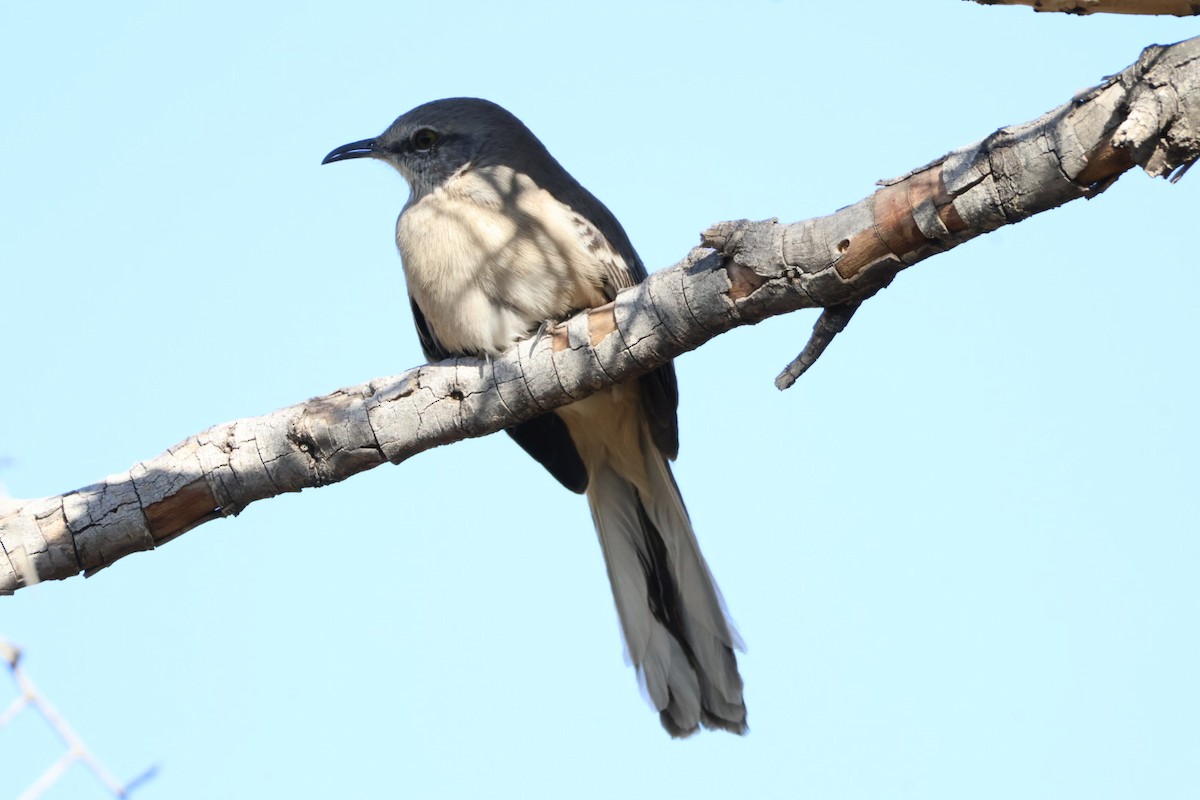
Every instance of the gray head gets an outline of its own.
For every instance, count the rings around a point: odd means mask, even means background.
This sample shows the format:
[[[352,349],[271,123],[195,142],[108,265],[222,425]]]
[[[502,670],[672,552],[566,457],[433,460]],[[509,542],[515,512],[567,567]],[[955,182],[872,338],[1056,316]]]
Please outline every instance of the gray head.
[[[395,120],[381,136],[344,145],[333,150],[323,160],[322,164],[355,158],[374,158],[391,164],[405,177],[416,197],[422,196],[462,170],[502,164],[529,175],[542,186],[548,181],[574,182],[527,127],[510,112],[490,101],[472,98],[449,98],[430,102],[412,109]]]

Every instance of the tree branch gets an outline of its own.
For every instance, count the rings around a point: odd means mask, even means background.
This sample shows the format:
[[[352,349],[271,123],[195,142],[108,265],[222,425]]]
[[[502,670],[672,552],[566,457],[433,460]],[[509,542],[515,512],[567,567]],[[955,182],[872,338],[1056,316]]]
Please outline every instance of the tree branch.
[[[1004,129],[891,181],[862,201],[825,217],[784,225],[774,220],[724,222],[711,227],[683,261],[620,293],[614,303],[578,314],[541,337],[519,343],[494,360],[456,359],[350,387],[266,415],[217,425],[124,472],[66,494],[38,499],[0,501],[0,594],[43,580],[95,573],[127,554],[153,548],[209,520],[234,515],[256,500],[337,482],[388,461],[397,463],[434,446],[495,432],[660,365],[733,328],[801,308],[826,308],[828,328],[800,357],[815,359],[849,309],[884,287],[904,268],[980,235],[1070,201],[1099,194],[1136,163],[1155,176],[1177,177],[1200,156],[1200,38],[1167,47],[1149,47],[1128,69],[1030,123]]]
[[[1200,15],[1200,3],[1193,0],[973,0],[981,5],[1019,5],[1028,6],[1039,12],[1056,12],[1080,15],[1100,13],[1147,15],[1170,15],[1179,17]]]

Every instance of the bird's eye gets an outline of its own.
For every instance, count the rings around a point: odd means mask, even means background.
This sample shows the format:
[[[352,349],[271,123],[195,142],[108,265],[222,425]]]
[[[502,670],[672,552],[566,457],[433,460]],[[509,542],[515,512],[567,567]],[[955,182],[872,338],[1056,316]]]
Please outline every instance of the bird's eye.
[[[433,149],[439,138],[437,132],[428,128],[422,128],[413,133],[411,140],[414,148],[419,152],[427,152]]]

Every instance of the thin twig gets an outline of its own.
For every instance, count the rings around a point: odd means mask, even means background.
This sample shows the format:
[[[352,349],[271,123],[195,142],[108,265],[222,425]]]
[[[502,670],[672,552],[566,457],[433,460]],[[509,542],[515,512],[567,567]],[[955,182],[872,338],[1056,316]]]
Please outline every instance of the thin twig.
[[[852,302],[825,308],[814,325],[813,332],[803,350],[785,369],[775,380],[776,387],[780,390],[790,388],[818,359],[837,334],[844,330],[854,313],[861,306],[861,301]]]
[[[66,752],[53,764],[20,796],[20,800],[35,800],[55,784],[64,772],[76,761],[82,762],[115,798],[126,798],[134,787],[143,783],[156,773],[157,767],[152,767],[130,782],[123,785],[107,770],[85,745],[83,741],[39,691],[28,676],[20,667],[21,650],[0,636],[0,658],[5,662],[16,684],[20,694],[0,717],[0,728],[9,723],[26,705],[37,709],[51,728],[67,747]]]

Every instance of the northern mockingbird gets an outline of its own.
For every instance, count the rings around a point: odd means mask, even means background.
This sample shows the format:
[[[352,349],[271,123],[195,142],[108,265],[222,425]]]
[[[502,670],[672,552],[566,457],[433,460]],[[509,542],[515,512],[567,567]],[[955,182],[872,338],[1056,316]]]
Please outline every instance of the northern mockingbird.
[[[613,300],[619,290],[645,280],[646,271],[622,227],[608,209],[569,174],[525,125],[499,105],[480,99],[457,98],[432,101],[401,115],[382,135],[335,148],[321,163],[368,157],[387,162],[404,176],[412,192],[396,223],[396,236],[421,345],[428,360],[498,354],[546,323]],[[672,736],[688,736],[702,725],[741,734],[746,731],[746,711],[733,648],[738,640],[725,616],[720,595],[701,553],[668,462],[678,454],[677,383],[671,364],[509,429],[508,434],[568,489],[587,493],[630,657],[663,724]]]

